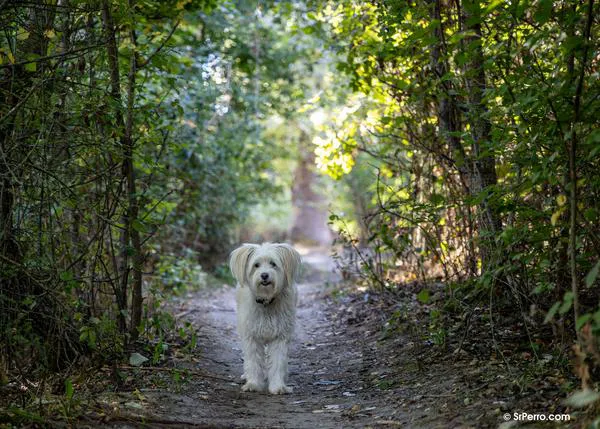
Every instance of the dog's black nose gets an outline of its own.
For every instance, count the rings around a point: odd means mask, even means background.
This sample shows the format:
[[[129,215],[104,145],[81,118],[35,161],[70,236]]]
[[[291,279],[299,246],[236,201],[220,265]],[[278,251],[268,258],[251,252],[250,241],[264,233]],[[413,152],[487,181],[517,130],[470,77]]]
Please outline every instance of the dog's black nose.
[[[269,278],[269,274],[267,273],[261,273],[261,276],[262,280],[267,280]]]

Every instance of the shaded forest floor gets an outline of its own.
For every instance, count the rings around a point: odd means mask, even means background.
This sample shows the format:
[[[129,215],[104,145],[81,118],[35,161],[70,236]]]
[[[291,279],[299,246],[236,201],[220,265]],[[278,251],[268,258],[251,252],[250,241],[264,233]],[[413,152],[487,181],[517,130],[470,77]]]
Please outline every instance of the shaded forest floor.
[[[57,419],[57,425],[87,427],[306,428],[467,427],[513,427],[515,422],[504,423],[503,414],[519,412],[537,413],[566,412],[560,401],[567,395],[563,388],[570,382],[552,362],[556,357],[549,355],[535,360],[515,344],[505,343],[503,358],[497,357],[488,341],[478,340],[478,325],[473,321],[468,335],[464,336],[464,328],[449,331],[446,349],[423,337],[424,328],[431,329],[431,316],[416,299],[416,292],[408,288],[401,294],[348,293],[336,287],[330,259],[325,254],[312,251],[304,256],[307,268],[301,285],[297,329],[290,360],[290,384],[294,390],[290,395],[278,396],[241,392],[242,359],[235,327],[234,288],[189,293],[169,304],[169,309],[179,320],[191,322],[197,331],[198,343],[194,351],[184,353],[174,345],[160,366],[124,367],[119,369],[126,379],[119,389],[109,388],[109,367],[93,375],[86,384],[96,384],[92,397],[79,405],[83,412],[73,419]],[[576,414],[572,413],[570,426],[577,426]],[[452,353],[461,342],[461,351]]]

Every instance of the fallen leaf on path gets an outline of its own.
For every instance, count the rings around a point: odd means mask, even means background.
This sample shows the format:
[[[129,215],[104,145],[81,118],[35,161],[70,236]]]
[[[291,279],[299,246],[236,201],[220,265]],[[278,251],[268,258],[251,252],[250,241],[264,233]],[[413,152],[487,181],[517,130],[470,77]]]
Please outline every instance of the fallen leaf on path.
[[[145,398],[140,391],[141,390],[135,389],[132,393],[137,399],[141,401],[145,400]]]
[[[148,361],[148,358],[136,352],[131,354],[129,360],[130,365],[135,366],[139,366],[143,364],[144,362]]]
[[[567,405],[577,408],[582,408],[599,400],[600,398],[600,393],[594,391],[589,389],[583,389],[585,390],[578,391],[574,393],[568,398],[563,402]]]
[[[342,411],[339,404],[332,404],[330,405],[325,405],[322,409],[312,410],[312,413],[316,414],[330,412],[338,413]]]
[[[376,420],[375,423],[381,425],[401,426],[402,426],[402,423],[398,421],[390,420]]]
[[[341,381],[335,380],[320,380],[318,381],[313,383],[313,385],[336,385],[341,383]]]

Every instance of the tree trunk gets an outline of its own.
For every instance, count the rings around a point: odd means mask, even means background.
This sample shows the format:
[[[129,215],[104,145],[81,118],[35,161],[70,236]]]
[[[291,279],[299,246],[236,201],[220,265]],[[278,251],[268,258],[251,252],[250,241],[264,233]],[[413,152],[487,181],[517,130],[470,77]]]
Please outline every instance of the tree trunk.
[[[496,162],[495,157],[488,146],[491,139],[491,124],[488,118],[488,112],[483,99],[486,88],[486,79],[484,67],[484,56],[481,44],[482,38],[480,8],[479,2],[474,0],[464,0],[461,19],[464,31],[472,32],[473,36],[466,37],[464,41],[470,60],[465,66],[465,79],[469,102],[467,115],[471,128],[472,145],[471,150],[471,177],[470,184],[472,196],[478,195],[486,189],[497,184],[497,178],[495,166]],[[489,270],[494,266],[495,262],[493,239],[502,229],[502,223],[499,215],[489,204],[487,195],[479,205],[478,213],[479,245],[482,264],[482,273]]]
[[[571,136],[567,144],[568,148],[570,196],[569,201],[570,214],[569,231],[569,243],[571,290],[573,294],[573,303],[574,321],[576,327],[580,314],[579,291],[579,284],[577,264],[577,250],[576,246],[577,238],[577,211],[578,195],[577,182],[578,178],[577,171],[577,148],[578,142],[577,125],[581,120],[581,102],[584,84],[585,74],[589,53],[589,43],[594,16],[593,12],[594,0],[588,0],[588,6],[584,36],[585,43],[581,60],[575,95],[573,101],[573,119],[570,132]],[[581,340],[579,330],[576,330],[576,334],[579,341]],[[574,60],[570,72],[574,75]]]
[[[431,66],[438,80],[440,78],[440,88],[436,104],[440,138],[447,143],[450,151],[450,156],[460,176],[461,182],[467,193],[469,192],[469,179],[471,174],[464,149],[460,138],[458,134],[461,130],[460,115],[455,96],[451,95],[453,92],[453,84],[448,78],[442,78],[448,74],[449,66],[445,58],[447,54],[441,12],[441,5],[440,0],[429,0],[430,12],[433,20],[439,21],[439,25],[434,30],[434,36],[436,40],[431,51]]]
[[[314,170],[314,163],[315,157],[314,152],[307,147],[307,143],[308,136],[302,133],[299,147],[300,155],[299,162],[294,174],[294,185],[292,191],[292,202],[295,214],[293,224],[291,231],[291,237],[293,241],[304,241],[312,244],[325,245],[329,245],[332,239],[328,224],[328,216],[326,208],[326,198],[315,189],[318,185],[318,177]]]
[[[134,149],[135,142],[133,138],[134,106],[137,65],[135,55],[137,43],[133,23],[130,32],[130,36],[133,47],[130,56],[130,67],[128,76],[127,97],[127,107],[124,142],[126,150],[123,172],[128,184],[128,200],[127,217],[129,220],[129,224],[131,243],[134,253],[133,260],[133,276],[132,291],[131,314],[130,335],[132,340],[136,340],[139,333],[138,328],[141,323],[143,299],[142,292],[142,269],[144,258],[141,247],[140,232],[138,228],[135,228],[133,222],[138,221],[139,207],[139,200],[137,194],[136,177],[135,168],[133,163]],[[130,1],[129,7],[133,8],[133,2]]]
[[[453,82],[447,77],[450,67],[446,59],[448,54],[442,17],[442,6],[440,0],[429,0],[431,19],[438,21],[439,25],[434,28],[435,41],[431,50],[431,67],[440,83],[436,103],[437,115],[439,130],[439,137],[443,146],[447,145],[450,159],[453,167],[457,169],[462,190],[466,196],[473,194],[472,180],[473,176],[472,164],[468,158],[459,135],[462,130],[461,115]],[[473,236],[467,237],[469,253],[466,258],[466,263],[469,273],[475,275],[477,271],[477,255],[474,248]],[[472,236],[474,230],[472,211],[470,207],[465,207],[465,231]],[[442,146],[440,153],[447,151]]]
[[[126,129],[122,111],[122,99],[120,87],[120,77],[118,57],[118,50],[116,38],[116,31],[108,0],[104,0],[102,6],[102,13],[103,27],[105,36],[111,87],[110,94],[115,103],[114,113],[117,126],[121,131],[120,141],[123,152],[122,171],[124,182],[128,182],[128,173],[131,156],[129,151],[131,146],[127,141],[125,129]],[[124,334],[127,330],[127,323],[125,315],[127,311],[128,284],[129,274],[129,248],[131,225],[131,219],[128,217],[129,211],[127,210],[123,217],[123,225],[120,232],[121,255],[119,269],[119,284],[115,294],[118,310],[117,318],[119,329]]]
[[[15,114],[14,110],[19,100],[15,93],[14,85],[18,85],[19,81],[19,76],[17,75],[18,67],[4,69],[0,78],[0,94],[7,94],[2,101],[2,112],[0,126],[0,148],[3,155],[0,169],[0,264],[4,264],[8,261],[17,259],[17,251],[18,247],[13,232],[13,217],[12,219],[14,201],[13,176],[15,174],[14,167],[20,163],[12,161],[13,153],[21,153],[11,146],[15,118]]]
[[[120,286],[117,296],[117,300],[119,307],[119,326],[123,333],[127,330],[124,312],[128,307],[127,302],[130,270],[133,274],[131,309],[131,316],[129,328],[130,339],[135,340],[138,335],[138,328],[141,322],[143,298],[142,293],[142,274],[143,256],[141,245],[138,216],[139,212],[139,200],[137,194],[136,178],[133,158],[135,142],[133,136],[135,90],[137,67],[135,54],[136,38],[132,22],[129,34],[132,43],[127,84],[127,95],[124,118],[122,111],[123,106],[120,85],[120,78],[115,28],[108,0],[103,2],[103,18],[107,43],[107,50],[109,61],[111,88],[111,94],[117,105],[115,112],[118,127],[122,130],[120,140],[123,158],[122,165],[122,176],[126,185],[127,205],[123,219],[120,241],[121,245]],[[133,253],[132,262],[132,267],[130,267],[130,253]],[[133,7],[133,3],[129,1],[129,8]]]

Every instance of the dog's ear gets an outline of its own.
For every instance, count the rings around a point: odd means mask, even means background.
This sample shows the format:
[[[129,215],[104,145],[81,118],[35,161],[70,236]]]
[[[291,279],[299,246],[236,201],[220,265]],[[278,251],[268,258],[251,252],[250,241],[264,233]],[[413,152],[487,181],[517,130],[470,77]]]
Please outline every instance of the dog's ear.
[[[286,277],[287,284],[292,285],[296,279],[298,275],[301,264],[301,257],[299,253],[290,245],[285,243],[278,243],[274,245],[280,257],[283,265],[283,269]]]
[[[240,247],[236,249],[231,253],[229,263],[231,271],[234,277],[242,287],[247,281],[247,277],[246,273],[248,260],[255,251],[259,246],[254,244],[245,243]]]

